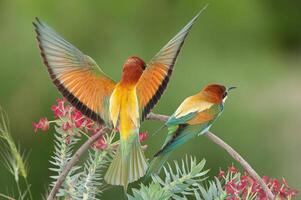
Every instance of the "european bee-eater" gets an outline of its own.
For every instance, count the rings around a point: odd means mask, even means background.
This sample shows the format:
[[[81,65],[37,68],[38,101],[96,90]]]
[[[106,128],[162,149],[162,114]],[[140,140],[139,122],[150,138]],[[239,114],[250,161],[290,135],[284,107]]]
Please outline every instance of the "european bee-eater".
[[[105,180],[108,184],[125,186],[125,191],[128,184],[138,179],[144,175],[148,167],[144,154],[140,147],[139,134],[140,122],[143,121],[148,114],[158,101],[163,93],[169,81],[175,62],[187,35],[200,13],[199,13],[174,37],[152,58],[147,66],[144,61],[138,57],[132,56],[125,61],[120,82],[117,83],[107,76],[91,57],[84,54],[74,46],[63,38],[47,25],[38,19],[34,24],[38,42],[42,57],[53,82],[65,98],[75,107],[88,117],[100,123],[119,130],[120,134],[120,147],[108,169],[105,176]]]
[[[207,86],[197,94],[189,97],[184,100],[178,108],[168,120],[165,124],[168,129],[168,133],[164,143],[161,149],[155,154],[153,159],[150,164],[146,177],[147,177],[153,173],[158,173],[161,168],[168,158],[172,151],[189,140],[197,136],[201,135],[205,132],[209,130],[213,123],[221,114],[224,108],[224,104],[227,97],[229,91],[236,87],[231,87],[227,88],[221,85],[216,84],[212,84]]]

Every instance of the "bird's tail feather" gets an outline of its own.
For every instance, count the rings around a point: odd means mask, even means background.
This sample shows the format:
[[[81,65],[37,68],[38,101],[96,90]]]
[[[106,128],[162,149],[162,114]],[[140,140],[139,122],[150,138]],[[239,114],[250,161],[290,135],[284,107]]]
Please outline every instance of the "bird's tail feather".
[[[135,139],[131,145],[130,149],[123,148],[121,143],[120,147],[108,169],[106,173],[104,178],[107,183],[113,185],[120,185],[124,187],[125,191],[127,190],[127,186],[128,184],[137,180],[145,174],[148,167],[148,165],[145,158],[144,153],[142,150],[138,139]]]
[[[158,174],[166,161],[167,161],[169,157],[171,152],[165,152],[167,153],[163,153],[158,155],[153,158],[146,173],[145,178],[147,178],[151,176],[151,174]]]

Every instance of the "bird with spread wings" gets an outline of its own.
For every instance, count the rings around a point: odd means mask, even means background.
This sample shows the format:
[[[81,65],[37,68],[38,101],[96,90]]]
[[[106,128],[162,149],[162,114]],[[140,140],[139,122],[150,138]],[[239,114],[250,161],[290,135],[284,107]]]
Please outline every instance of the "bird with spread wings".
[[[173,71],[176,60],[187,35],[200,13],[199,13],[156,54],[147,65],[140,57],[134,56],[130,57],[124,62],[121,80],[116,82],[106,75],[93,59],[83,53],[73,45],[62,37],[45,23],[38,19],[32,24],[34,24],[41,55],[53,82],[60,92],[71,104],[85,115],[98,123],[120,130],[120,146],[115,156],[106,173],[105,178],[106,182],[113,185],[120,185],[124,186],[126,190],[128,184],[142,177],[146,172],[148,165],[139,141],[139,132],[140,124],[159,100],[166,88]]]

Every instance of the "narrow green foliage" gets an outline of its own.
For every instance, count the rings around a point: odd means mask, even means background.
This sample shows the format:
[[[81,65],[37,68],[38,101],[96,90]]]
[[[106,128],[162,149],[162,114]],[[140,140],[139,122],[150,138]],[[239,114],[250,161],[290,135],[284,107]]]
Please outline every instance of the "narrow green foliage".
[[[147,197],[153,197],[150,199],[167,199],[172,198],[178,200],[187,199],[187,196],[195,195],[195,191],[201,187],[201,183],[206,179],[205,176],[209,170],[203,170],[205,164],[205,160],[200,161],[202,162],[197,162],[196,158],[187,156],[179,163],[174,161],[175,170],[174,171],[169,163],[163,167],[164,173],[165,178],[163,179],[156,175],[152,175],[152,182],[149,186],[141,185],[141,190],[133,189],[133,196],[129,195],[127,197],[134,199],[144,197],[147,199]],[[156,189],[158,196],[152,193],[156,192],[151,189]],[[166,198],[162,198],[163,195]]]
[[[26,158],[25,154],[21,154],[16,145],[10,133],[9,125],[9,121],[7,115],[4,110],[0,106],[0,137],[7,147],[7,151],[4,155],[4,158],[7,159],[7,160],[6,164],[8,164],[7,168],[13,168],[14,174],[13,174],[16,179],[20,174],[22,177],[27,178],[27,175]]]
[[[69,162],[72,157],[75,144],[78,142],[79,138],[76,137],[75,134],[71,135],[61,129],[63,128],[59,126],[56,126],[55,129],[56,131],[54,143],[54,155],[52,156],[52,160],[49,162],[54,166],[48,169],[56,173],[50,177],[55,180],[53,182],[51,185],[54,185],[56,181],[68,162]],[[72,179],[70,175],[80,168],[81,167],[75,166],[70,171],[64,182],[57,195],[58,196],[66,196],[70,197],[72,193],[76,192],[76,190],[75,186],[77,182],[77,179]]]
[[[78,170],[74,171],[74,172],[69,178],[72,182],[76,182],[73,188],[76,188],[73,191],[69,190],[69,195],[74,199],[80,199],[87,200],[98,199],[95,197],[101,193],[102,193],[102,188],[106,187],[103,181],[103,168],[107,165],[108,161],[108,152],[106,151],[91,150],[88,155],[88,159],[85,161],[84,166],[82,171]]]
[[[141,183],[140,188],[139,190],[134,188],[133,190],[132,188],[133,194],[133,196],[129,195],[128,196],[128,200],[166,200],[171,198],[172,194],[168,191],[163,188],[160,184],[155,183],[151,182],[149,186],[146,186],[142,184]]]
[[[227,195],[224,189],[223,188],[222,184],[219,179],[215,177],[216,178],[212,181],[209,181],[209,186],[205,187],[199,185],[197,190],[195,190],[195,199],[198,200],[221,200],[226,199]]]
[[[158,175],[153,175],[152,178],[154,183],[158,183],[164,187],[167,191],[171,192],[174,199],[181,199],[181,197],[179,196],[193,195],[195,190],[202,181],[206,179],[205,176],[209,170],[203,171],[204,166],[206,161],[204,159],[198,163],[195,157],[190,157],[186,156],[180,163],[174,160],[175,169],[174,171],[169,163],[163,167],[164,171],[165,179],[161,179]]]
[[[71,158],[72,156],[74,146],[79,139],[74,136],[71,136],[64,131],[63,131],[61,127],[55,127],[56,132],[55,136],[54,145],[55,143],[54,150],[54,155],[52,156],[52,160],[49,162],[54,166],[49,169],[57,174],[50,177],[56,180],[59,176],[62,171]],[[53,185],[55,182],[54,180]]]
[[[18,148],[14,141],[10,132],[8,116],[2,108],[0,105],[0,132],[1,152],[1,156],[3,160],[3,164],[10,173],[11,173],[15,180],[18,192],[18,198],[23,200],[24,199],[29,195],[29,199],[32,199],[31,191],[30,190],[30,186],[28,183],[27,179],[28,173],[27,162],[28,154],[24,152],[22,154],[21,152]],[[20,186],[20,177],[23,177],[23,179],[26,185],[26,188],[23,192]],[[5,194],[1,194],[3,198],[5,198],[9,199],[9,197],[4,195]]]
[[[81,199],[88,200],[98,199],[97,196],[102,193],[106,186],[103,180],[103,170],[107,165],[111,159],[114,152],[114,148],[115,144],[113,142],[114,134],[106,134],[104,138],[108,146],[105,150],[101,150],[93,149],[88,152],[88,157],[82,165],[78,165],[73,167],[70,171],[56,196],[60,197],[69,198],[77,200]],[[74,133],[70,134],[65,131],[63,131],[61,127],[56,127],[55,129],[57,133],[55,135],[55,147],[54,156],[52,156],[52,161],[49,162],[55,167],[49,168],[57,174],[54,176],[50,176],[56,181],[58,177],[72,157],[75,144],[79,141],[78,133]]]

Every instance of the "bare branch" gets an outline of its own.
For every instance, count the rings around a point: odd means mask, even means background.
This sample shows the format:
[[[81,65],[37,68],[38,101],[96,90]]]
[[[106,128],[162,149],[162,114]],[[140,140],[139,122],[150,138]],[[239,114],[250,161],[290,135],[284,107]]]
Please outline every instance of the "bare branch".
[[[163,121],[164,122],[168,120],[169,118],[169,116],[159,114],[149,113],[146,119],[150,120]]]
[[[230,146],[221,139],[214,134],[210,132],[207,132],[203,135],[213,142],[227,151],[231,157],[241,164],[241,165],[250,175],[252,177],[258,182],[267,194],[269,198],[269,199],[273,200],[275,197],[259,175],[257,173],[250,165],[247,161],[243,159],[243,157]]]
[[[8,200],[16,200],[16,199],[8,196],[1,193],[0,192],[0,197],[2,197]]]

